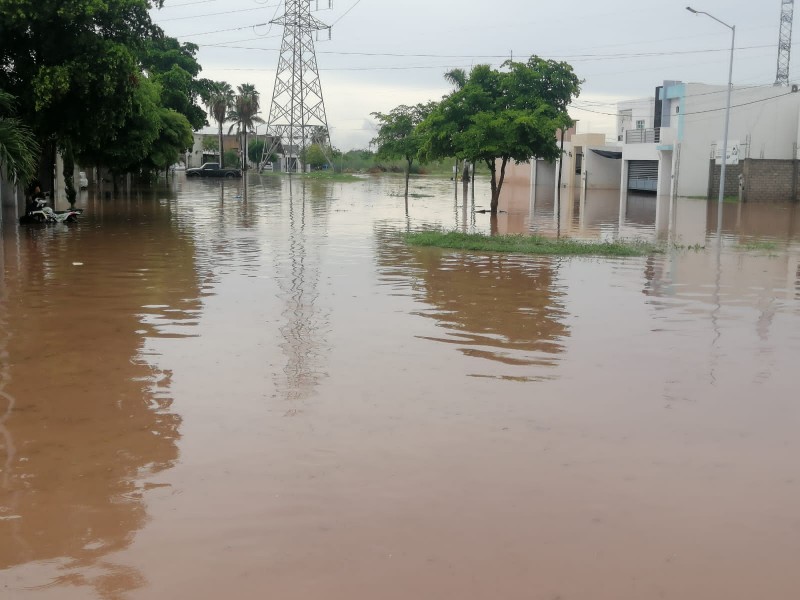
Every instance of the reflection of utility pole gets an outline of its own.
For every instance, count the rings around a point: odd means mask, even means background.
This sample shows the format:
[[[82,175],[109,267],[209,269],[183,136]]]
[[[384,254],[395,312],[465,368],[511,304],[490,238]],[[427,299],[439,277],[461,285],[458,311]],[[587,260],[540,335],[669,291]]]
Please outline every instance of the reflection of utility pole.
[[[557,237],[560,237],[561,201],[562,168],[563,166],[564,138],[564,130],[562,125],[560,137],[560,147],[559,166],[557,188],[556,208],[557,214]]]

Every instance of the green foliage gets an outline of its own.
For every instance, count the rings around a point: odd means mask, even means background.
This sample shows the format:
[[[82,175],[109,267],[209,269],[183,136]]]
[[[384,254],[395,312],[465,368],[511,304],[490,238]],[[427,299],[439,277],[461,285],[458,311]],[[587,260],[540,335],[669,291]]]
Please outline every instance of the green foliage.
[[[510,235],[489,236],[481,234],[469,234],[460,232],[424,231],[405,234],[404,238],[410,245],[427,246],[475,251],[572,256],[611,256],[615,257],[640,256],[664,251],[657,246],[642,241],[586,242],[566,238],[552,239],[540,236]]]
[[[219,140],[216,138],[208,136],[204,136],[202,139],[202,147],[204,151],[219,151]]]
[[[192,125],[184,115],[174,110],[162,107],[157,110],[160,124],[158,136],[152,144],[149,152],[142,165],[144,171],[166,171],[172,164],[176,163],[182,154],[193,145]]]
[[[234,150],[228,150],[224,152],[223,157],[224,162],[223,166],[227,168],[237,168],[237,169],[241,167],[240,161],[238,153]]]
[[[496,212],[506,166],[509,161],[522,162],[534,157],[553,160],[558,157],[559,151],[556,141],[556,131],[572,124],[567,109],[573,98],[579,94],[581,83],[569,64],[532,56],[526,63],[507,61],[501,70],[496,70],[487,65],[479,65],[473,68],[465,80],[452,76],[457,89],[442,100],[418,128],[418,135],[423,138],[421,155],[430,158],[452,156],[472,162],[484,162],[492,174],[492,211]],[[496,172],[496,164],[500,161],[500,177]]]
[[[251,162],[255,164],[259,164],[262,158],[265,146],[265,142],[262,140],[254,140],[248,143],[248,157]],[[278,156],[274,153],[268,158],[268,162],[274,163],[278,160]]]
[[[376,112],[371,115],[379,121],[378,136],[371,141],[378,146],[377,158],[403,158],[407,162],[405,185],[405,193],[408,194],[409,177],[414,159],[419,156],[425,139],[420,133],[419,125],[429,116],[436,106],[433,102],[412,106],[400,105],[387,114]]]
[[[198,130],[207,124],[205,111],[197,105],[197,101],[207,88],[208,81],[195,79],[202,68],[194,58],[199,46],[189,43],[181,44],[177,39],[165,36],[147,40],[140,58],[142,66],[153,81],[160,84],[162,89],[162,103],[165,108],[172,109],[184,115],[194,130]]]
[[[13,91],[20,99],[20,117],[47,147],[57,146],[69,167],[75,159],[83,163],[107,167],[116,173],[149,171],[165,168],[184,150],[192,144],[191,131],[206,124],[205,112],[195,104],[208,83],[196,78],[201,69],[194,57],[198,48],[166,36],[152,23],[148,10],[163,6],[162,0],[63,0],[58,2],[37,0],[6,0],[0,4],[0,88]],[[68,167],[65,176],[68,196],[75,192]],[[44,159],[51,159],[46,150]]]
[[[402,158],[411,163],[418,155],[424,138],[418,135],[417,127],[431,112],[435,108],[435,103],[426,103],[413,106],[401,105],[393,109],[387,114],[376,112],[371,114],[378,122],[378,135],[371,141],[379,147],[376,155],[380,158]]]
[[[34,176],[39,148],[30,129],[17,118],[13,116],[13,97],[0,89],[0,174],[5,174],[11,181],[18,181],[25,184]]]
[[[320,144],[314,143],[304,150],[301,154],[301,163],[310,165],[314,169],[319,169],[328,164],[328,160]]]

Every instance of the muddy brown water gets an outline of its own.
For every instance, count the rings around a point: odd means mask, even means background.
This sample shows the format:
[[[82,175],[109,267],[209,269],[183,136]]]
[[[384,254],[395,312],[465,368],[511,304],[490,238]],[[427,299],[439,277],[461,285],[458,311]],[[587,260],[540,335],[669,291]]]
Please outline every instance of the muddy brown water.
[[[416,180],[406,209],[399,179],[369,178],[357,183],[295,182],[253,177],[245,201],[241,187],[179,178],[157,188],[107,201],[93,191],[81,193],[86,213],[79,226],[19,228],[4,207],[0,280],[0,597],[18,599],[215,599],[222,598],[639,600],[652,598],[742,600],[800,598],[800,393],[800,208],[787,205],[725,205],[723,248],[716,252],[716,206],[684,199],[667,206],[651,197],[630,197],[620,212],[618,197],[601,193],[565,205],[556,219],[551,190],[526,196],[493,224],[480,210],[487,185],[480,181],[475,207],[446,181]],[[436,225],[478,231],[565,233],[587,238],[644,237],[704,247],[633,259],[522,257],[408,248],[398,233]]]

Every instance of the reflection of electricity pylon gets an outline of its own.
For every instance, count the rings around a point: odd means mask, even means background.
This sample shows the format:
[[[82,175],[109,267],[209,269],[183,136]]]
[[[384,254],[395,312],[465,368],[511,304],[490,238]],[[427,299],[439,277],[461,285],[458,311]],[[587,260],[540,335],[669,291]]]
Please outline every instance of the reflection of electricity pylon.
[[[284,155],[298,157],[306,147],[313,131],[318,128],[328,131],[326,114],[314,46],[313,33],[330,28],[311,15],[311,0],[286,0],[286,13],[271,22],[285,26],[268,121],[268,132],[273,136],[269,147],[265,145],[261,163],[266,162],[282,143]],[[293,170],[287,164],[287,170]]]

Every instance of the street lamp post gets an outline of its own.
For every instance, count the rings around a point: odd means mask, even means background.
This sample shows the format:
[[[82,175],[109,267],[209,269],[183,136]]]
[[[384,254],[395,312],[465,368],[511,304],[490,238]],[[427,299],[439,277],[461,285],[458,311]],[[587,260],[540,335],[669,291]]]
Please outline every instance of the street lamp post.
[[[705,15],[716,21],[731,30],[732,37],[729,67],[728,84],[723,138],[722,159],[720,178],[718,202],[717,231],[720,245],[721,243],[721,236],[724,196],[727,158],[727,152],[729,128],[733,65],[735,42],[735,26],[728,24],[708,13],[704,11],[699,11],[687,6],[685,9],[696,15]]]

